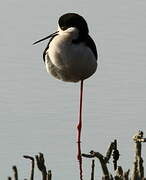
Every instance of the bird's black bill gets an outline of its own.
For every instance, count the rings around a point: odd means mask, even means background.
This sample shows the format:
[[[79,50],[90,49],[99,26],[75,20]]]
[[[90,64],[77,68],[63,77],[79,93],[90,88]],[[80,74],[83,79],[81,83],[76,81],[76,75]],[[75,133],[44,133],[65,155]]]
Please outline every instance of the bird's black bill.
[[[40,42],[52,37],[56,35],[58,35],[56,34],[60,31],[57,31],[52,34],[46,37],[35,42],[32,44],[34,45]]]

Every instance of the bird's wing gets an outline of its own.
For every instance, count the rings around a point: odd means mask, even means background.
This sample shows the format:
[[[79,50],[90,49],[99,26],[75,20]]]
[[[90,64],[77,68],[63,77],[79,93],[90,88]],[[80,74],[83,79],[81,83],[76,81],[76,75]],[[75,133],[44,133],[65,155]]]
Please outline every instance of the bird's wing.
[[[86,41],[86,45],[89,46],[96,58],[97,60],[98,58],[98,56],[96,46],[92,38],[88,35]]]

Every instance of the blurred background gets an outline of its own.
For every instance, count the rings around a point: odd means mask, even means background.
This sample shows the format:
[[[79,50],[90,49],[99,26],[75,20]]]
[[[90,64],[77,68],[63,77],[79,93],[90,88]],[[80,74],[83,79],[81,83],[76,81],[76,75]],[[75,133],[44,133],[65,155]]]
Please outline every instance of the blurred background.
[[[111,141],[117,140],[121,156],[118,163],[123,166],[125,170],[132,167],[133,159],[134,155],[132,137],[137,130],[143,130],[146,134],[146,81],[146,6],[146,1],[142,0],[114,0],[108,1],[102,0],[69,0],[59,1],[55,0],[51,1],[46,0],[38,1],[7,0],[0,2],[0,22],[1,26],[0,31],[0,175],[1,179],[5,179],[12,174],[11,165],[17,165],[21,179],[27,177],[29,172],[29,162],[22,158],[23,154],[35,155],[39,152],[43,152],[46,160],[47,167],[52,170],[53,176],[53,180],[64,179],[68,179],[72,180],[79,179],[79,174],[78,163],[76,157],[77,150],[76,137],[76,127],[78,119],[79,101],[79,83],[66,83],[55,79],[50,75],[47,74],[42,57],[43,51],[47,44],[47,40],[35,46],[31,46],[33,42],[50,34],[56,30],[58,18],[63,14],[69,12],[76,12],[83,16],[88,22],[91,37],[95,40],[99,56],[97,72],[89,79],[85,81],[84,92],[83,122],[82,139],[82,152],[87,153],[92,149],[100,152],[104,154]],[[84,180],[90,179],[90,172],[91,160],[83,159],[83,174]],[[96,164],[96,177],[100,178],[101,172],[100,164],[97,159]],[[35,171],[35,176],[36,180],[40,180],[40,172]],[[113,171],[112,160],[108,167]],[[146,151],[146,147],[144,143],[142,152]],[[144,164],[146,168],[146,157],[144,157]]]

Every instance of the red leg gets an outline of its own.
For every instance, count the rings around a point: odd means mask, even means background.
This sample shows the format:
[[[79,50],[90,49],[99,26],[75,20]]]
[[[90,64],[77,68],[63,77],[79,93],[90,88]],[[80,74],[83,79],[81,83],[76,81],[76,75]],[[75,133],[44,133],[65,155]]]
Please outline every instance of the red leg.
[[[78,152],[77,157],[79,164],[80,180],[83,180],[83,174],[82,161],[82,156],[81,147],[81,143],[80,142],[76,143],[78,144]]]
[[[83,80],[81,80],[80,91],[80,104],[79,117],[79,122],[77,126],[78,132],[78,137],[77,142],[80,143],[81,141],[81,135],[82,121],[82,106],[83,92]]]
[[[77,127],[78,132],[78,136],[77,139],[78,137],[77,141],[78,147],[77,146],[78,149],[77,158],[79,162],[79,166],[80,176],[80,180],[83,180],[82,163],[81,147],[81,135],[82,121],[82,106],[83,92],[83,80],[81,80],[80,89],[80,104],[79,117],[79,121]]]

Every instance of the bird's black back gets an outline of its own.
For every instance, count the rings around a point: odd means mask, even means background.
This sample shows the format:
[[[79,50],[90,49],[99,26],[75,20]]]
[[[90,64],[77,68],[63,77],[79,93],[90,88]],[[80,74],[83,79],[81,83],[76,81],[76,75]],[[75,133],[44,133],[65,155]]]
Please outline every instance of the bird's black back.
[[[90,48],[95,56],[96,60],[98,57],[96,46],[92,38],[88,35],[85,36],[87,37],[81,38],[79,34],[79,37],[77,39],[73,40],[73,43],[77,44],[83,42]]]

